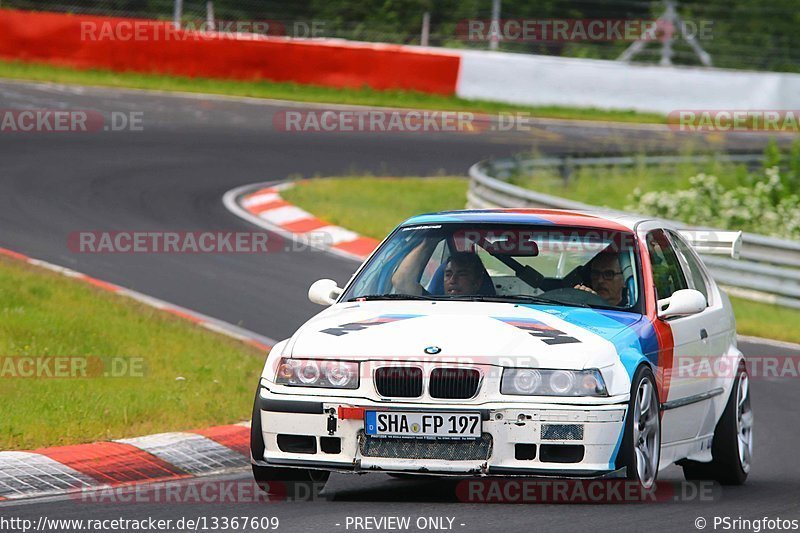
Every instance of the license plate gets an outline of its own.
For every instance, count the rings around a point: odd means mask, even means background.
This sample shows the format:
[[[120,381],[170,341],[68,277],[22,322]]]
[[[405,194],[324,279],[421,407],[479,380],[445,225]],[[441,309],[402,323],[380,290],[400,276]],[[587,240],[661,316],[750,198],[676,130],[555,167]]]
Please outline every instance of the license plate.
[[[380,437],[444,438],[459,438],[468,439],[481,437],[482,430],[480,413],[441,413],[419,412],[377,411],[365,411],[365,434]]]

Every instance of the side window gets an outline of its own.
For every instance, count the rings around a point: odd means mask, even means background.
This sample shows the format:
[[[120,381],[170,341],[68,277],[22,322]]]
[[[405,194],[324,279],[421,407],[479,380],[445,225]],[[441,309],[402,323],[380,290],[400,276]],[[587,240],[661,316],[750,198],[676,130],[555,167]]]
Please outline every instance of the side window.
[[[669,298],[675,291],[688,288],[679,260],[666,235],[663,230],[654,230],[647,234],[646,240],[658,299]]]
[[[684,259],[689,268],[689,274],[693,282],[694,288],[699,291],[705,296],[707,301],[709,297],[707,285],[702,270],[694,253],[682,238],[670,232],[671,239],[677,249]]]

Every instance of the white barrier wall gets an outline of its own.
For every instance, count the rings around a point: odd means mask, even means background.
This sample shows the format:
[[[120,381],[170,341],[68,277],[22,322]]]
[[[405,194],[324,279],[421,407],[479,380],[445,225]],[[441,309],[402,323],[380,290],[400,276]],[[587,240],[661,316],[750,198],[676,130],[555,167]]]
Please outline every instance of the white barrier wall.
[[[460,51],[461,63],[457,88],[458,97],[489,100],[528,105],[557,105],[669,113],[675,110],[796,110],[800,109],[800,75],[687,67],[668,67],[636,65],[613,61],[566,58],[481,51]]]

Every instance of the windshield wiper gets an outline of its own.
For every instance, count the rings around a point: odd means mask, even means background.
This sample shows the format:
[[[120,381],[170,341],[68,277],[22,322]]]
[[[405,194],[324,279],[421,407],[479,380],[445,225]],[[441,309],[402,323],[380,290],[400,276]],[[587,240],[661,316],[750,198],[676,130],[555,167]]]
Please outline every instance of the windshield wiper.
[[[372,295],[366,295],[354,297],[347,300],[347,302],[362,301],[389,300],[434,300],[437,299],[429,296],[403,294],[374,294]]]

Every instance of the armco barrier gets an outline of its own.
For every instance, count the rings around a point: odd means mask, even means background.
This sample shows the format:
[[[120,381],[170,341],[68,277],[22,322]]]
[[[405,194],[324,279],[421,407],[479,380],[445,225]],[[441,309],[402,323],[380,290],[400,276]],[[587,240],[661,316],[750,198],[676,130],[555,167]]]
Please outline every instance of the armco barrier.
[[[745,232],[743,239],[740,260],[704,255],[703,259],[714,277],[730,294],[740,297],[800,309],[800,242],[785,240]],[[564,160],[553,159],[543,162],[508,158],[474,164],[469,170],[468,208],[516,207],[530,207],[592,211],[619,212],[525,189],[505,182],[513,170],[545,166],[559,167]],[[571,164],[597,164],[600,158],[574,158]],[[754,159],[760,156],[740,156],[740,160]],[[686,224],[672,221],[677,227],[688,228]],[[657,162],[663,164],[664,158],[660,157]]]
[[[32,12],[1,9],[0,14],[0,58],[45,63],[82,69],[98,68],[121,72],[155,73],[205,78],[289,82],[344,88],[398,89],[445,95],[455,94],[460,58],[452,53],[393,45],[293,39],[246,34],[238,36],[172,29],[170,22],[95,16]]]

